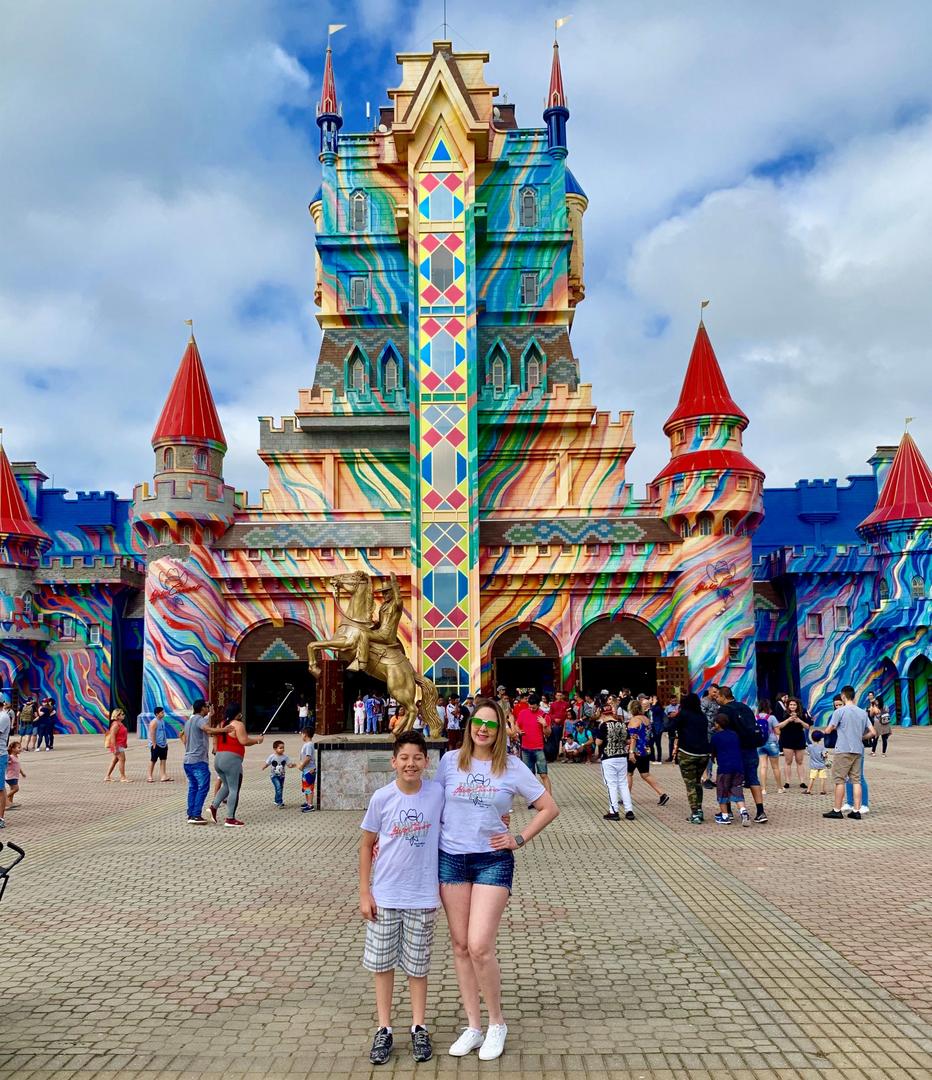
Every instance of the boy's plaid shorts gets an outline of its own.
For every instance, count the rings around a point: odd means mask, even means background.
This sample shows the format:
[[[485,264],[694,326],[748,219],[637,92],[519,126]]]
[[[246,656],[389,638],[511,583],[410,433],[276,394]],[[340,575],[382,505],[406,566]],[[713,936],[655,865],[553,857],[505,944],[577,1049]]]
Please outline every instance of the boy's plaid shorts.
[[[428,975],[436,914],[436,909],[396,909],[377,907],[377,922],[367,922],[363,961],[363,966],[371,972],[383,972],[400,967],[408,977],[423,977]]]

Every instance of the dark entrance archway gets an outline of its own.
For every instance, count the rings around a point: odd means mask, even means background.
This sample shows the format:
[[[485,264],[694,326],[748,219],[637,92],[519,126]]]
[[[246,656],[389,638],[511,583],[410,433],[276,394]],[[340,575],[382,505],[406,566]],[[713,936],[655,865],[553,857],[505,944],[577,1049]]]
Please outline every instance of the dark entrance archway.
[[[493,642],[491,651],[494,682],[495,686],[504,685],[512,696],[518,689],[533,689],[539,693],[552,693],[557,689],[562,689],[559,679],[560,667],[560,658],[558,646],[549,632],[533,624],[522,624],[504,630]]]
[[[604,689],[613,694],[625,688],[634,693],[654,694],[658,691],[658,661],[661,656],[660,642],[645,623],[627,616],[600,618],[583,629],[576,644],[575,654],[581,688],[584,693],[596,695]]]
[[[287,684],[294,685],[294,691],[279,712],[269,731],[294,732],[299,728],[298,705],[302,700],[309,705],[312,715],[315,707],[316,683],[307,668],[307,644],[316,639],[309,629],[297,623],[287,622],[279,626],[269,623],[259,625],[248,632],[240,642],[235,659],[241,668],[244,717],[250,730],[263,730],[287,694]]]

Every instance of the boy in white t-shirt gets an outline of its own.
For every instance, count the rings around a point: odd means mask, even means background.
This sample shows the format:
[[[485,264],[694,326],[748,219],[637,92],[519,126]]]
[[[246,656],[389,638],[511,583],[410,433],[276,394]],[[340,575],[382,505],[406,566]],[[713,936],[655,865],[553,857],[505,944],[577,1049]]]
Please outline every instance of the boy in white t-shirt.
[[[374,792],[363,820],[359,863],[360,913],[367,922],[363,966],[374,974],[378,1025],[369,1056],[374,1065],[388,1062],[393,1046],[391,1015],[395,968],[400,967],[408,977],[412,1011],[411,1038],[416,1063],[432,1059],[431,1043],[425,1020],[428,974],[436,913],[439,904],[438,865],[439,833],[445,793],[440,785],[422,776],[428,764],[427,744],[421,732],[405,731],[395,739],[391,763],[397,779]],[[373,873],[373,850],[378,843],[378,855]]]
[[[271,769],[271,778],[275,805],[284,809],[283,790],[286,768],[297,768],[297,762],[293,762],[285,753],[285,743],[281,740],[276,740],[273,744],[273,753],[268,756],[262,767],[263,772],[267,767]]]

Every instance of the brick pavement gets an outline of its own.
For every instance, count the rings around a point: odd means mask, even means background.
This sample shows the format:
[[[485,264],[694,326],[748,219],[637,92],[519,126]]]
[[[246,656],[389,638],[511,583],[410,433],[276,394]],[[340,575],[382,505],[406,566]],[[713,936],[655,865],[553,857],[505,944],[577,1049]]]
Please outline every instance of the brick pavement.
[[[0,1042],[0,1076],[17,1078],[164,1077],[169,1080],[239,1077],[496,1076],[625,1080],[932,1077],[932,910],[925,782],[932,764],[932,731],[897,732],[888,760],[869,759],[872,814],[862,823],[822,821],[823,800],[793,793],[768,798],[771,824],[750,829],[687,826],[683,786],[671,765],[656,770],[674,798],[662,809],[644,785],[635,785],[638,823],[604,823],[600,777],[594,766],[557,767],[553,779],[562,817],[524,853],[500,938],[510,1042],[498,1063],[438,1056],[416,1070],[403,1044],[389,1067],[372,1070],[366,1057],[374,1019],[369,979],[359,964],[363,927],[355,914],[357,813],[298,814],[296,776],[288,774],[290,809],[276,811],[255,750],[249,752],[241,831],[189,827],[184,822],[184,783],[145,785],[142,747],[130,745],[131,785],[101,783],[107,760],[99,737],[60,738],[55,754],[25,754],[22,808],[10,813],[4,838],[21,842],[29,857],[15,872],[1,910],[13,987],[5,1000]],[[443,1051],[461,1023],[446,931],[440,920],[429,1009],[436,1046]]]

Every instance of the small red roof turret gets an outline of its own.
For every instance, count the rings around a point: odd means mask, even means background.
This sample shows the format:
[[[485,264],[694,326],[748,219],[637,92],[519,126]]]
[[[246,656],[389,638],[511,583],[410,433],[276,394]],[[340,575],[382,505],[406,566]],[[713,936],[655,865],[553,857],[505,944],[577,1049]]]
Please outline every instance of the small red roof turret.
[[[152,437],[152,446],[168,442],[205,442],[214,444],[225,452],[227,445],[196,343],[193,334],[189,341]]]
[[[732,398],[718,362],[704,324],[700,321],[677,406],[664,425],[664,432],[669,435],[674,425],[681,421],[703,417],[725,417],[737,419],[742,431],[748,426],[748,418]]]
[[[881,526],[901,522],[932,520],[932,472],[913,439],[907,432],[902,438],[873,511],[860,525],[861,529],[873,526]]]
[[[0,535],[49,541],[46,533],[36,525],[29,512],[22,494],[17,483],[10,463],[4,448],[0,444]]]

